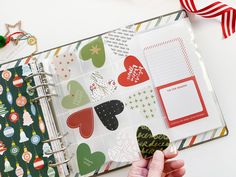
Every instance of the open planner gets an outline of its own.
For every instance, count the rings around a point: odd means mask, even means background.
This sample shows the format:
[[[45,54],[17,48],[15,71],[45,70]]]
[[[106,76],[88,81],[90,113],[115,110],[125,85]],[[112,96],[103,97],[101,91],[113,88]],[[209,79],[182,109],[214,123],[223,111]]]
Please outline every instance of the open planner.
[[[36,54],[32,57],[28,57],[10,62],[1,65],[0,80],[0,164],[0,171],[2,176],[52,177],[61,176],[70,176],[74,177],[99,175],[128,165],[133,161],[143,158],[150,158],[156,150],[164,150],[171,144],[181,150],[228,135],[228,131],[215,94],[205,69],[202,57],[198,52],[190,22],[185,10],[175,12],[102,34],[68,44]]]

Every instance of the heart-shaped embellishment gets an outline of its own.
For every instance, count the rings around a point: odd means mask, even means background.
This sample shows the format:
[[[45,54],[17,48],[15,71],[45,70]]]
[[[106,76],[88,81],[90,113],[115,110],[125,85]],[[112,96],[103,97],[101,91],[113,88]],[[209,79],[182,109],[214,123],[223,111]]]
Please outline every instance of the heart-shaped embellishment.
[[[67,90],[69,91],[69,95],[68,95],[64,97],[63,98],[61,103],[64,108],[68,109],[72,109],[78,107],[79,107],[86,104],[90,102],[90,100],[87,94],[81,84],[76,81],[72,80],[67,84]]]
[[[156,150],[158,150],[162,151],[166,149],[169,146],[170,142],[169,138],[165,135],[164,134],[160,134],[153,136],[151,130],[146,126],[140,126],[137,131],[137,139],[142,156],[146,159],[152,157]]]
[[[68,127],[72,128],[73,129],[78,128],[80,129],[80,133],[83,138],[89,138],[93,134],[94,128],[94,122],[93,109],[91,108],[87,108],[82,110],[81,110],[74,113],[70,115],[67,119],[67,123]]]
[[[127,56],[124,62],[124,64],[126,71],[120,74],[118,78],[118,80],[119,84],[125,87],[127,87],[139,84],[148,80],[149,80],[149,77],[145,69],[139,60],[134,56]]]
[[[106,102],[94,107],[97,114],[104,126],[108,129],[112,131],[116,130],[117,129],[119,124],[116,115],[117,115],[124,111],[124,105],[121,101],[117,100],[112,100],[107,102]]]
[[[90,147],[85,143],[83,143],[79,145],[77,149],[77,161],[80,173],[80,175],[85,175],[98,169],[100,169],[105,162],[105,156],[102,152],[96,151],[98,152],[91,153]]]
[[[91,59],[94,66],[98,68],[102,67],[104,65],[105,61],[105,53],[103,41],[101,37],[99,37],[94,40],[90,42],[84,46],[83,47],[80,51],[80,58],[85,61],[89,60]]]

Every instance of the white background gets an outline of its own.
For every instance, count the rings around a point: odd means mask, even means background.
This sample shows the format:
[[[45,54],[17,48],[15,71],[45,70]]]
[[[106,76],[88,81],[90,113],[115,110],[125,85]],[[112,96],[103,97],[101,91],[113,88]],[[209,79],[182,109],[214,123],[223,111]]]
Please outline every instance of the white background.
[[[180,9],[179,0],[69,0],[41,0],[37,1],[25,0],[18,1],[8,0],[1,0],[0,25],[0,33],[5,34],[5,30],[4,23],[13,24],[22,19],[23,24],[23,29],[35,35],[38,39],[40,51],[80,39],[103,32],[111,30],[118,27],[154,17]],[[219,21],[215,20],[208,20],[197,17],[191,17],[191,19],[199,48],[203,57],[218,98],[231,134],[227,137],[196,147],[180,152],[179,158],[185,159],[187,173],[186,177],[232,177],[236,176],[235,160],[236,158],[236,71],[236,58],[235,54],[236,38],[236,34],[228,39],[223,41],[221,27]],[[128,172],[128,168],[105,175],[103,177],[126,177]],[[195,0],[198,9],[215,1],[209,0],[205,1],[199,0]],[[236,2],[231,0],[221,0],[227,3],[236,8]]]

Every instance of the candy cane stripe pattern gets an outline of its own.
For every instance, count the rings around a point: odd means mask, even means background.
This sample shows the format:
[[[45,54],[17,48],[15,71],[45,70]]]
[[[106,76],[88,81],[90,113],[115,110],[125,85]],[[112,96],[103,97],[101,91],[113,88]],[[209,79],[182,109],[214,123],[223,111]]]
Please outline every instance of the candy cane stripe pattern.
[[[202,9],[198,10],[197,9],[195,5],[194,0],[180,0],[181,5],[188,11],[192,13],[194,13],[201,16],[205,18],[214,18],[220,16],[221,16],[221,24],[224,37],[227,38],[230,36],[234,33],[235,33],[236,17],[236,9],[233,8],[219,1],[209,5],[206,7]]]

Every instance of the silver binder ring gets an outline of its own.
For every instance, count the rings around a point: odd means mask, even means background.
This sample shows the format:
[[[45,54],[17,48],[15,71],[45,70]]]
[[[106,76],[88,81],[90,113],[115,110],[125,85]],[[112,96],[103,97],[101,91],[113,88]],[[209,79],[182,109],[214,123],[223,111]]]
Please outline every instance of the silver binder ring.
[[[46,98],[54,97],[55,95],[55,97],[59,95],[57,94],[45,94],[47,95],[40,96],[33,99],[31,100],[34,102],[35,102],[41,99]]]
[[[74,155],[74,154],[68,159],[67,159],[64,161],[56,163],[50,163],[50,161],[48,165],[50,165],[48,166],[53,168],[64,164],[66,164],[70,161],[71,161]]]
[[[66,151],[72,143],[70,143],[70,144],[61,148],[61,149],[49,152],[44,153],[47,155],[57,154],[55,153],[57,153]]]
[[[31,74],[28,76],[24,78],[27,80],[35,76],[47,75],[48,76],[52,77],[53,75],[49,73],[45,72],[37,72],[39,73]]]
[[[41,84],[34,86],[30,88],[29,87],[29,91],[30,91],[34,90],[40,87],[46,86],[50,86],[55,87],[55,84],[48,83],[45,83]]]
[[[46,143],[54,141],[63,139],[63,138],[69,134],[68,132],[64,133],[66,134],[60,135],[57,137],[53,138],[43,141],[43,143]]]

